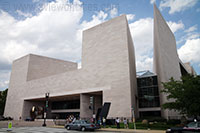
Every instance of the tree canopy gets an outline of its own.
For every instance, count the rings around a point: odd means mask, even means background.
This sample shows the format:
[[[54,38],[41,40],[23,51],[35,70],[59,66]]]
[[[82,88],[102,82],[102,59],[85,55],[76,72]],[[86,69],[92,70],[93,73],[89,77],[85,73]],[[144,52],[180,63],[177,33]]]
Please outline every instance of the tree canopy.
[[[162,92],[167,94],[167,98],[170,102],[164,104],[161,106],[165,109],[173,109],[178,111],[182,114],[185,114],[189,116],[200,116],[200,76],[187,75],[180,78],[182,79],[180,81],[174,80],[172,77],[169,82],[163,83],[164,88],[162,91]]]
[[[3,91],[0,91],[0,115],[3,115],[6,101],[7,93],[8,89],[7,89]]]

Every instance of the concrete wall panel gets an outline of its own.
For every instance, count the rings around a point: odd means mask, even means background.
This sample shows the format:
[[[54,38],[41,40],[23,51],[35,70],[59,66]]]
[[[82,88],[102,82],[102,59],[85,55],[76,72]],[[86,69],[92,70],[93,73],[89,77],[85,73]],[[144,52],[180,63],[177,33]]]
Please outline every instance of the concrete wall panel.
[[[162,84],[162,82],[167,82],[172,77],[177,80],[179,80],[181,76],[181,74],[179,62],[180,61],[177,52],[176,45],[176,41],[174,36],[172,32],[167,24],[159,11],[155,5],[154,6],[154,65],[153,63],[154,71],[157,74],[158,78],[158,85],[161,91],[163,87]],[[165,94],[164,93],[160,93],[160,100],[161,104],[162,104],[168,101]],[[167,113],[170,111],[166,110],[162,110],[162,115],[163,117],[168,118],[171,113]]]
[[[40,78],[47,77],[53,75],[58,74],[72,70],[76,70],[77,68],[77,63],[55,59],[41,56],[30,54],[29,57],[30,57],[29,62],[29,64],[27,76],[27,81]]]

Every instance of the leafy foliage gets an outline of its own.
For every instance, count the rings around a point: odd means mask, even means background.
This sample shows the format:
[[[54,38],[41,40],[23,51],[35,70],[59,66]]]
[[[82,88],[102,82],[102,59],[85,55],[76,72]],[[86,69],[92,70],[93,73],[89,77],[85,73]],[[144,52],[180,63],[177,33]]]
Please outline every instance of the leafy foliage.
[[[8,89],[5,90],[0,92],[0,115],[3,115],[6,101],[7,93]]]
[[[163,108],[166,109],[173,109],[178,111],[182,114],[185,114],[189,116],[200,116],[200,76],[187,75],[182,77],[181,76],[181,81],[177,81],[172,78],[171,78],[169,82],[163,83],[164,88],[162,91],[162,92],[167,94],[167,99],[171,101],[162,105]]]

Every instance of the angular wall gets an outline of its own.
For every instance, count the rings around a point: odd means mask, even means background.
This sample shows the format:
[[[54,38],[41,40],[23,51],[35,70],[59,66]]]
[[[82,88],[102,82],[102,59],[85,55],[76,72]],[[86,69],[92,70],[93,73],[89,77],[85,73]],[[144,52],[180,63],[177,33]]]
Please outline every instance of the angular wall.
[[[157,74],[158,78],[158,84],[161,91],[162,87],[163,89],[162,82],[167,82],[172,76],[175,80],[179,80],[181,76],[180,65],[179,61],[180,61],[177,53],[176,42],[175,38],[172,32],[164,19],[159,11],[155,5],[154,6],[154,57],[153,64],[154,72]],[[177,114],[174,113],[167,110],[162,110],[162,116],[166,118],[177,115]],[[168,101],[166,98],[166,95],[162,93],[160,93],[160,103],[162,104]]]
[[[131,95],[134,92],[132,88],[136,89],[136,83],[135,81],[133,86],[132,84],[133,78],[136,82],[136,78],[137,77],[133,75],[136,73],[135,66],[135,62],[134,50],[132,41],[129,30],[125,14],[121,16],[106,22],[87,30],[83,32],[83,44],[82,61],[82,65],[83,71],[86,71],[94,76],[87,79],[91,78],[89,82],[96,82],[94,87],[109,85],[110,89],[103,90],[103,102],[111,102],[111,107],[109,112],[108,117],[116,117],[120,116],[127,117],[131,117],[131,109],[134,98],[132,98],[135,94]],[[130,46],[130,51],[128,50]]]
[[[138,94],[137,89],[137,85],[136,70],[136,66],[135,51],[134,46],[131,35],[130,30],[128,25],[128,21],[127,23],[127,29],[128,45],[129,61],[129,69],[130,75],[131,91],[131,98],[132,98],[131,102],[132,108],[135,112],[135,117],[139,117],[139,114],[138,110],[139,106],[138,102],[136,98]]]
[[[15,118],[13,119],[19,119],[20,115],[21,116],[23,109],[23,99],[24,95],[22,90],[24,89],[24,85],[26,84],[27,78],[28,67],[29,59],[29,55],[28,55],[14,61],[12,65],[12,70],[9,83],[9,87],[7,97],[5,109],[4,114],[4,116],[10,116]],[[28,90],[26,90],[23,91],[27,91]]]
[[[50,58],[42,56],[41,56],[30,54],[29,57],[29,64],[27,76],[27,81],[36,79],[41,78],[47,77],[53,75],[58,74],[69,71],[76,70],[77,68],[77,63],[66,61]]]

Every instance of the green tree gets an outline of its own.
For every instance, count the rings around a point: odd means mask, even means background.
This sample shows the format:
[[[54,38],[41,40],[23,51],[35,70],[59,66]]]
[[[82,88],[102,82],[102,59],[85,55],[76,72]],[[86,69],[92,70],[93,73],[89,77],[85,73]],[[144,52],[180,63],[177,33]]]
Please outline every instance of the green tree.
[[[172,77],[169,82],[163,83],[164,88],[162,91],[162,92],[167,94],[167,99],[171,101],[162,105],[162,106],[164,109],[168,109],[172,110],[173,109],[178,111],[182,114],[185,114],[189,116],[200,116],[200,76],[187,75],[180,78],[182,79],[180,81],[174,80]]]
[[[8,89],[5,90],[0,92],[0,115],[3,115],[6,101],[7,93]]]

